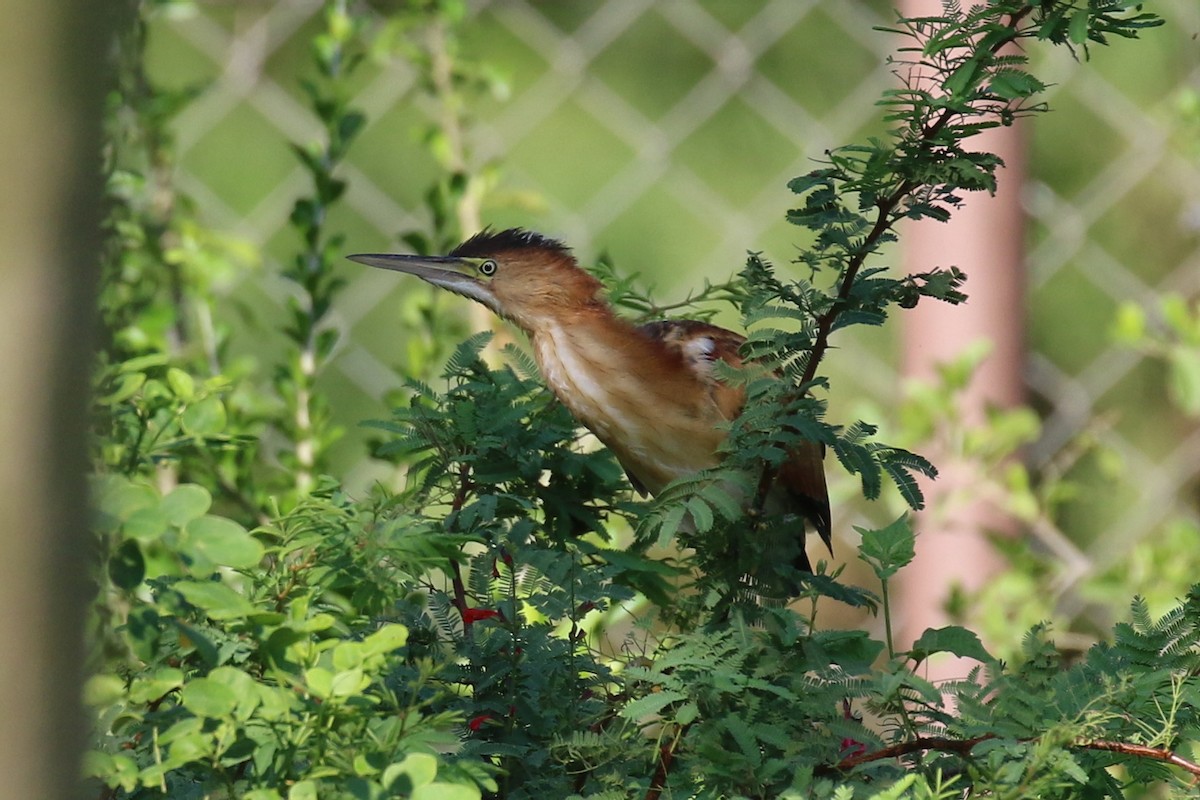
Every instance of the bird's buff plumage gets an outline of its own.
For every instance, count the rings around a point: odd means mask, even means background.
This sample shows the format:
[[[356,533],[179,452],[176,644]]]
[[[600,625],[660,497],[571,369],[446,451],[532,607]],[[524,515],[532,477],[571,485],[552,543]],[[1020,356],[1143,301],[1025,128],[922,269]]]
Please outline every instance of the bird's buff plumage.
[[[574,416],[614,453],[639,491],[657,494],[673,480],[718,465],[718,448],[727,434],[720,425],[737,417],[744,402],[744,391],[720,382],[713,367],[718,360],[740,367],[739,348],[744,339],[736,333],[699,321],[662,321],[636,326],[618,317],[604,299],[600,282],[578,265],[569,248],[555,240],[521,229],[479,232],[445,256],[366,254],[349,256],[360,263],[417,275],[430,283],[476,300],[523,329],[531,340],[536,361],[548,385]],[[803,544],[803,519],[808,520],[828,546],[830,539],[830,515],[820,445],[814,443],[797,449],[780,470],[769,504],[779,510],[795,512],[799,529],[791,547],[796,568],[810,570]]]

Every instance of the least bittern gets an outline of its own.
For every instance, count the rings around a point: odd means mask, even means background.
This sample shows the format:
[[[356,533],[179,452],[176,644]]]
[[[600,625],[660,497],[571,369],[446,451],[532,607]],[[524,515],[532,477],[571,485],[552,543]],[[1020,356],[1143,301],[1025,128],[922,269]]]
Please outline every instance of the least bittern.
[[[701,321],[656,321],[638,327],[616,315],[603,297],[601,282],[580,267],[566,245],[536,233],[512,229],[480,232],[444,256],[361,254],[348,257],[363,264],[413,274],[432,284],[473,299],[520,327],[530,338],[537,363],[549,387],[581,423],[612,451],[639,492],[657,494],[673,480],[719,464],[718,448],[728,434],[722,424],[737,417],[745,401],[744,389],[720,382],[713,365],[718,359],[739,368],[742,336]],[[767,497],[766,510],[791,516],[795,528],[785,552],[764,554],[807,572],[812,571],[804,546],[804,520],[810,523],[828,547],[831,541],[829,504],[820,443],[806,443],[791,452]]]

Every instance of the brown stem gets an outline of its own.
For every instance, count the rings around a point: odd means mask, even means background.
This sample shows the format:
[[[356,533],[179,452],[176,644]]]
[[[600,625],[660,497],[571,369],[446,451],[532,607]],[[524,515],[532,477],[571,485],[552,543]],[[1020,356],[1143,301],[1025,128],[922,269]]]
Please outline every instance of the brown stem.
[[[996,738],[994,733],[971,739],[958,740],[941,737],[921,737],[886,747],[871,753],[845,758],[832,767],[820,768],[818,772],[843,772],[866,763],[900,757],[918,752],[931,751],[950,752],[965,757],[980,743]],[[1078,749],[1110,752],[1158,761],[1179,767],[1200,780],[1200,765],[1181,756],[1171,750],[1117,741],[1095,740],[1074,743],[1068,746]],[[1021,739],[1023,743],[1034,739]]]
[[[1179,767],[1200,780],[1200,765],[1192,761],[1185,759],[1174,752],[1163,748],[1156,748],[1128,743],[1101,740],[1074,745],[1079,748],[1111,752],[1159,761]]]
[[[673,762],[676,750],[682,738],[685,728],[682,727],[676,731],[672,740],[661,744],[654,774],[644,800],[659,800],[665,788],[670,769]]]
[[[800,384],[805,386],[815,379],[817,370],[829,346],[829,338],[835,322],[844,309],[858,273],[877,242],[902,217],[895,212],[902,201],[922,184],[911,178],[901,182],[894,191],[876,202],[877,216],[871,230],[850,258],[842,275],[836,298],[829,308],[817,318],[817,329]],[[952,108],[946,108],[928,125],[922,126],[917,144],[927,143],[940,133],[958,112]],[[1018,38],[1017,28],[1021,21],[1033,11],[1033,5],[1028,5],[1010,16],[1007,27],[1010,33],[988,49],[991,54]],[[753,507],[761,511],[767,495],[777,476],[777,469],[769,464],[764,465]]]
[[[828,341],[833,325],[844,309],[844,302],[849,296],[857,275],[875,244],[899,219],[894,213],[904,199],[921,185],[916,180],[906,179],[893,192],[876,203],[877,212],[876,221],[860,247],[852,255],[843,274],[835,302],[817,319],[817,331],[801,383],[806,384],[815,378],[817,368],[828,348]],[[958,112],[953,107],[944,109],[932,123],[921,128],[918,144],[926,144],[938,135]],[[1017,25],[1034,10],[1032,5],[1026,5],[1022,10],[1011,15],[1007,27],[1010,33],[991,46],[988,52],[993,54],[1017,38]]]
[[[464,635],[469,637],[472,623],[468,619],[466,613],[467,606],[466,591],[458,561],[452,560],[450,564],[452,587],[454,597],[453,604],[458,609],[463,620]],[[469,494],[472,485],[469,477],[471,468],[466,464],[461,464],[459,470],[459,482],[451,507],[453,514],[461,511]]]
[[[992,734],[972,739],[959,740],[942,737],[920,737],[883,748],[877,751],[843,759],[828,771],[845,771],[866,763],[900,757],[914,753],[928,751],[952,752],[965,757],[979,743],[995,738]]]

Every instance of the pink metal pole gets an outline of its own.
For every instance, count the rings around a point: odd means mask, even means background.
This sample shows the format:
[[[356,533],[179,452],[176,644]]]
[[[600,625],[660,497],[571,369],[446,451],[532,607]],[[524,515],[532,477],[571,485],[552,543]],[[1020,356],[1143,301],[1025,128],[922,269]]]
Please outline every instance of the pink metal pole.
[[[992,347],[960,401],[960,412],[968,425],[979,422],[988,406],[1010,407],[1024,403],[1024,224],[1019,198],[1027,160],[1021,126],[991,129],[968,142],[969,149],[997,152],[1007,165],[998,172],[999,187],[995,196],[972,194],[948,224],[924,220],[901,231],[905,272],[922,272],[934,267],[956,265],[968,275],[966,290],[970,301],[958,306],[926,301],[904,315],[902,375],[907,379],[933,379],[937,366],[954,360],[969,346],[983,339]],[[941,446],[936,451],[923,453],[940,468],[939,480],[923,484],[930,510],[919,515],[915,563],[900,574],[895,594],[898,643],[905,646],[926,629],[950,623],[945,607],[953,587],[970,593],[980,588],[1004,566],[987,539],[988,532],[1011,529],[1010,521],[985,498],[967,491],[980,480],[979,466],[956,459]],[[910,16],[942,13],[939,0],[903,0],[901,12]],[[963,675],[965,667],[949,662],[930,665],[930,678]],[[941,502],[951,493],[958,495],[953,503]]]

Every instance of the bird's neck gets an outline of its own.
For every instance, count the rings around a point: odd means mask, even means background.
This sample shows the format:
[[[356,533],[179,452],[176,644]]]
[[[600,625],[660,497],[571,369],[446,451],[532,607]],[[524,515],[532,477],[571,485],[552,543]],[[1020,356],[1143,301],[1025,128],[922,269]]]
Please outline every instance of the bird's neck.
[[[548,385],[574,416],[606,445],[641,487],[655,494],[675,478],[717,464],[716,450],[725,433],[717,426],[723,418],[704,387],[698,387],[679,361],[659,351],[654,342],[629,323],[615,316],[607,307],[568,317],[558,317],[530,331],[536,361]]]
[[[575,313],[546,319],[529,331],[536,361],[549,387],[574,415],[602,439],[608,441],[610,430],[616,430],[619,423],[613,415],[620,402],[613,392],[619,393],[622,375],[628,368],[623,362],[631,356],[631,347],[638,335],[633,325],[617,317],[608,307],[598,306]]]

